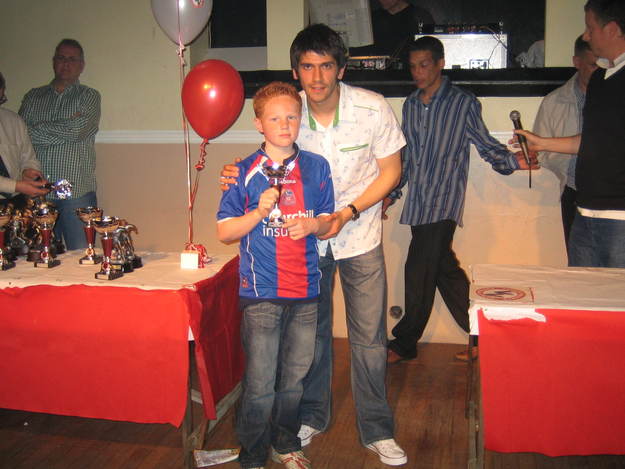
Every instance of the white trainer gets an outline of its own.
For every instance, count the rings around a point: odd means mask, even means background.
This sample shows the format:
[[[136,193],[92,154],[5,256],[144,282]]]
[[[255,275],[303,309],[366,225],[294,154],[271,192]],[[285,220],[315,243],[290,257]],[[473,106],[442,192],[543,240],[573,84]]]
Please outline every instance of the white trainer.
[[[314,428],[308,425],[302,424],[298,433],[298,437],[300,438],[302,447],[309,445],[313,437],[321,433],[321,431]]]
[[[393,466],[399,466],[407,463],[407,456],[404,450],[398,445],[394,439],[386,439],[382,440],[379,440],[365,446],[376,453],[377,453],[381,461],[385,464]]]

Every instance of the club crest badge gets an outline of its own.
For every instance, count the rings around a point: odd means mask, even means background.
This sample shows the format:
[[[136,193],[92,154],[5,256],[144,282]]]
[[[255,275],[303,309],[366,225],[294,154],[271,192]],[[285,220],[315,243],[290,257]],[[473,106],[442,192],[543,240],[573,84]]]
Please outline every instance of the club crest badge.
[[[514,288],[506,287],[483,287],[475,290],[475,292],[479,297],[491,300],[500,301],[515,301],[520,300],[526,297],[526,293],[522,290]]]
[[[296,201],[296,198],[293,190],[284,188],[283,190],[281,198],[280,203],[285,206],[291,206],[295,205]]]

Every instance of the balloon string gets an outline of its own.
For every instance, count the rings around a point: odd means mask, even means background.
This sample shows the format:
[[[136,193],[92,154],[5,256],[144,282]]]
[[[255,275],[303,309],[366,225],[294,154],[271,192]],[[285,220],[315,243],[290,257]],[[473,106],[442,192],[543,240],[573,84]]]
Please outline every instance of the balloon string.
[[[199,179],[200,173],[204,168],[205,166],[206,148],[205,148],[208,143],[208,139],[204,138],[200,146],[200,156],[197,163],[195,165],[196,172],[191,197],[191,210],[193,210],[199,184]]]
[[[182,34],[181,25],[179,4],[178,0],[172,0],[176,2],[176,6],[178,29],[178,43],[177,54],[179,58],[179,80],[182,121],[186,167],[187,192],[188,224],[188,243],[193,244],[193,219],[191,193],[191,166],[189,140],[189,131],[182,101],[182,91],[184,80],[184,69],[186,65],[184,57],[185,46],[182,39]]]
[[[187,194],[188,227],[188,243],[193,243],[193,224],[192,201],[191,178],[191,167],[189,139],[189,131],[186,117],[184,113],[184,108],[182,102],[182,89],[184,81],[184,70],[185,66],[184,53],[185,48],[183,42],[179,42],[178,50],[179,62],[179,70],[180,92],[182,122],[186,168]],[[181,41],[180,36],[178,41]]]
[[[205,247],[201,244],[187,243],[185,245],[185,250],[198,252],[198,268],[204,268],[206,264],[211,262],[211,259],[207,252]]]

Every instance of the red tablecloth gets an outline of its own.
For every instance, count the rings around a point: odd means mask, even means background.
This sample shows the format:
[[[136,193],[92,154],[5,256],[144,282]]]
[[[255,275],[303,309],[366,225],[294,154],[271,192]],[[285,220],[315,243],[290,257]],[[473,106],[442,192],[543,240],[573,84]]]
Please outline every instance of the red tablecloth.
[[[239,298],[238,293],[239,277],[238,272],[239,264],[238,257],[224,266],[220,272],[211,278],[196,283],[197,292],[196,299],[190,312],[190,324],[196,341],[195,354],[206,416],[210,419],[216,419],[214,403],[216,403],[231,391],[242,378],[245,362],[240,335],[241,314],[238,307]]]
[[[546,323],[528,319],[506,320],[486,320],[482,312],[478,312],[481,384],[483,403],[485,448],[500,452],[537,452],[552,456],[602,454],[625,454],[625,312],[619,312],[536,308],[536,312],[545,315]]]
[[[154,290],[126,287],[73,285],[69,286],[36,285],[23,288],[5,288],[0,290],[0,407],[78,416],[150,423],[169,423],[178,426],[184,417],[188,374],[188,329],[190,324],[197,342],[196,353],[206,416],[215,418],[214,403],[230,391],[243,375],[243,356],[240,344],[237,281],[238,258],[234,258],[215,276],[196,283],[194,289]]]

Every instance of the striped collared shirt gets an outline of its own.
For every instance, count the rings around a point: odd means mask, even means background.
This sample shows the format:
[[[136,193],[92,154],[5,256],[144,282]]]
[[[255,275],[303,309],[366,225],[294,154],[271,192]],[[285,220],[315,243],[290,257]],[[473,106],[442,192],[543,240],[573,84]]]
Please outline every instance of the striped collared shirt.
[[[408,194],[399,223],[415,226],[451,219],[461,226],[469,166],[470,144],[474,144],[482,158],[491,164],[495,171],[507,175],[518,169],[518,163],[514,154],[490,135],[481,117],[481,105],[474,95],[450,84],[448,77],[443,77],[443,82],[428,105],[419,100],[420,90],[413,92],[405,101],[402,112],[403,118],[402,128],[408,144],[402,152],[402,178],[400,184],[391,195],[394,199],[402,195],[400,189],[409,182]]]
[[[58,93],[52,84],[30,90],[24,97],[19,113],[26,123],[33,146],[42,166],[42,173],[52,182],[62,179],[68,179],[73,184],[73,196],[77,198],[96,189],[95,167],[96,163],[94,144],[100,117],[100,95],[98,91],[76,82]]]

